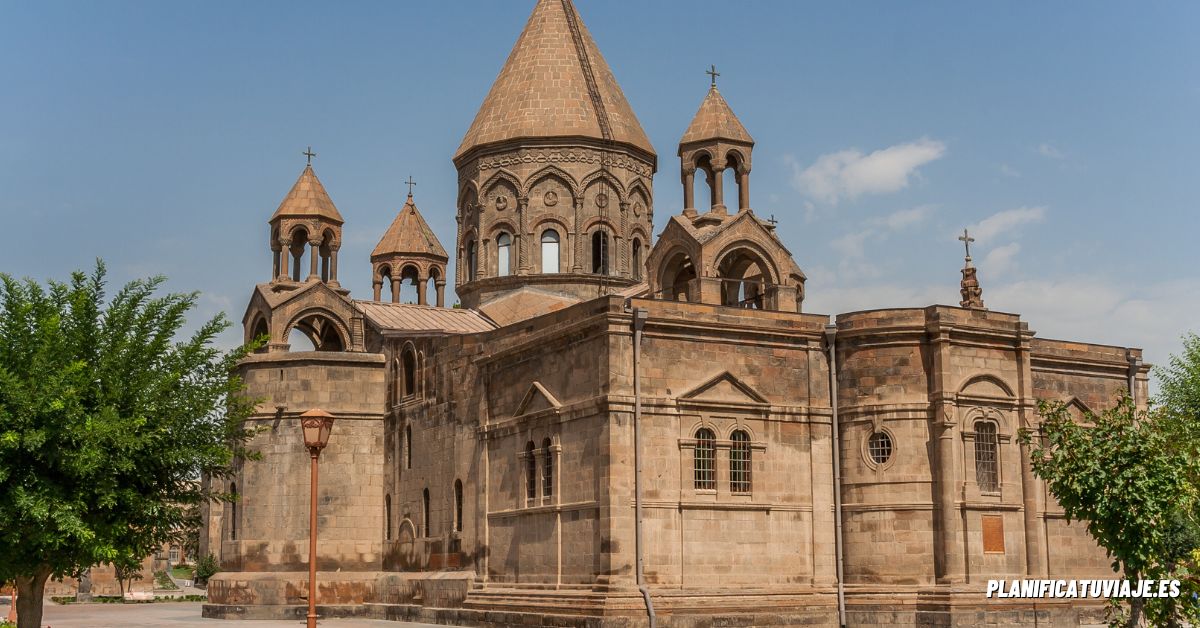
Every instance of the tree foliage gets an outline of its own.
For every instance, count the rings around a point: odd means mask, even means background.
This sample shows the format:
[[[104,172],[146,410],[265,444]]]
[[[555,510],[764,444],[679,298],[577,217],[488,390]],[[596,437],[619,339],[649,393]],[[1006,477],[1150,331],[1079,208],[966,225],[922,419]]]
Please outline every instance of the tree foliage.
[[[213,346],[214,337],[230,325],[222,315],[208,321],[189,337],[180,339],[186,313],[195,305],[197,293],[155,296],[164,279],[160,277],[130,282],[105,303],[105,268],[99,261],[90,276],[76,271],[67,283],[49,282],[47,286],[1,274],[0,315],[0,581],[16,579],[23,590],[21,600],[37,608],[19,608],[21,625],[35,626],[41,615],[41,592],[47,577],[72,576],[93,565],[139,559],[167,542],[178,542],[196,505],[211,499],[230,499],[228,495],[206,489],[198,480],[202,473],[216,478],[231,474],[236,459],[248,455],[245,446],[251,434],[242,427],[254,404],[242,395],[243,385],[232,369],[250,347],[223,353]]]

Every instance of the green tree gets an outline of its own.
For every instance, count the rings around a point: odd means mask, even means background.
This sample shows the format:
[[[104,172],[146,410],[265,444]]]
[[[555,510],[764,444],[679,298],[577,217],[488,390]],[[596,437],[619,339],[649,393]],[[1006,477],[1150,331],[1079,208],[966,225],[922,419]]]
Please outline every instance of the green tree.
[[[105,268],[99,261],[92,275],[75,272],[67,283],[51,282],[46,286],[0,274],[0,508],[0,580],[17,580],[20,628],[40,626],[46,579],[76,575],[90,566],[140,559],[168,541],[178,541],[186,528],[189,510],[206,500],[228,500],[233,496],[210,491],[197,482],[202,473],[215,477],[229,476],[236,460],[249,455],[245,447],[251,434],[242,425],[253,406],[233,368],[251,346],[224,353],[213,347],[213,339],[230,324],[219,315],[185,339],[179,333],[197,298],[196,293],[155,296],[164,278],[132,281],[105,303]]]
[[[1109,553],[1114,571],[1122,572],[1127,579],[1172,579],[1187,575],[1194,524],[1200,456],[1197,435],[1181,417],[1156,406],[1151,412],[1139,412],[1127,395],[1113,408],[1077,422],[1062,402],[1038,402],[1042,422],[1040,431],[1022,430],[1020,440],[1032,446],[1032,470],[1043,479],[1070,521],[1083,521],[1092,538]],[[1175,599],[1131,599],[1127,610],[1114,603],[1113,625],[1138,626],[1145,617],[1159,626],[1179,625],[1181,618],[1200,619],[1185,582],[1184,594]]]

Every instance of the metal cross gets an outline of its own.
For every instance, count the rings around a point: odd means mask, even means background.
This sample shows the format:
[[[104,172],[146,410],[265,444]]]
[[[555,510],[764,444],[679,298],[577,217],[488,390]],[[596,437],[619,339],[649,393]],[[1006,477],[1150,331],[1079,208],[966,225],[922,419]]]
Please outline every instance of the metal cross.
[[[412,189],[416,184],[411,175],[410,175],[404,184],[409,185],[408,196],[412,197]]]
[[[716,71],[715,64],[714,65],[710,65],[710,69],[704,73],[711,75],[711,83],[712,87],[716,88],[716,80],[720,73]]]
[[[316,154],[311,150],[311,146],[309,146],[306,151],[301,154],[307,156],[307,162],[311,167],[311,160]]]
[[[958,240],[963,242],[965,246],[966,250],[966,258],[970,260],[970,251],[969,247],[972,242],[975,242],[975,238],[971,237],[970,236],[967,229],[964,229],[962,236],[958,237]]]
[[[768,220],[767,222],[771,224],[773,226],[777,226],[778,222],[774,216],[773,213]]]

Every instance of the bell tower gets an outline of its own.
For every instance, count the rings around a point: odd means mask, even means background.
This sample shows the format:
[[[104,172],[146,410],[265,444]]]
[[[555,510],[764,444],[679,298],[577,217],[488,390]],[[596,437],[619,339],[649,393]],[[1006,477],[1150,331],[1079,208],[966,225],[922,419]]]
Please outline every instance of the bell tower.
[[[657,166],[657,156],[613,74],[570,0],[539,0],[453,158],[459,173],[457,259],[457,291],[465,307],[485,307],[488,302],[522,291],[581,301],[627,288],[641,281],[653,227],[652,178]]]
[[[375,301],[382,301],[384,289],[390,289],[391,302],[400,303],[400,285],[409,280],[416,287],[417,305],[427,305],[428,299],[426,288],[431,281],[435,286],[437,307],[444,307],[444,289],[446,282],[447,253],[416,207],[411,189],[414,184],[411,177],[407,183],[410,187],[406,202],[371,254],[373,277],[373,297]]]
[[[719,75],[714,65],[707,72],[712,78],[711,86],[699,109],[681,139],[678,150],[682,168],[681,177],[684,188],[684,214],[694,218],[698,213],[694,200],[695,174],[697,170],[703,172],[710,190],[709,212],[715,217],[723,217],[729,214],[725,201],[723,185],[723,172],[730,168],[736,174],[738,213],[750,209],[749,194],[749,179],[754,141],[718,90],[716,80]]]
[[[337,277],[337,256],[341,245],[342,217],[317,177],[310,162],[315,155],[310,148],[304,153],[308,158],[308,162],[298,179],[270,219],[270,244],[273,255],[272,283],[285,287],[315,281],[320,281],[341,292]]]

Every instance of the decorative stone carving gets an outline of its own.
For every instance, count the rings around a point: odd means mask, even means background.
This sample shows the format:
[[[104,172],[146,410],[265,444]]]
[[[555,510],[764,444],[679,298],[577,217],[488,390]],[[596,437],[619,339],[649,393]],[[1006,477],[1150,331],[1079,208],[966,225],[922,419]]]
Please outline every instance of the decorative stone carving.
[[[602,209],[608,207],[609,199],[606,193],[600,192],[596,197],[596,203],[598,207]]]
[[[544,204],[548,207],[552,207],[558,204],[558,195],[555,191],[551,190],[546,192],[543,198]]]
[[[508,200],[507,196],[503,195],[497,196],[495,201],[496,209],[500,211],[505,210],[508,206]]]

